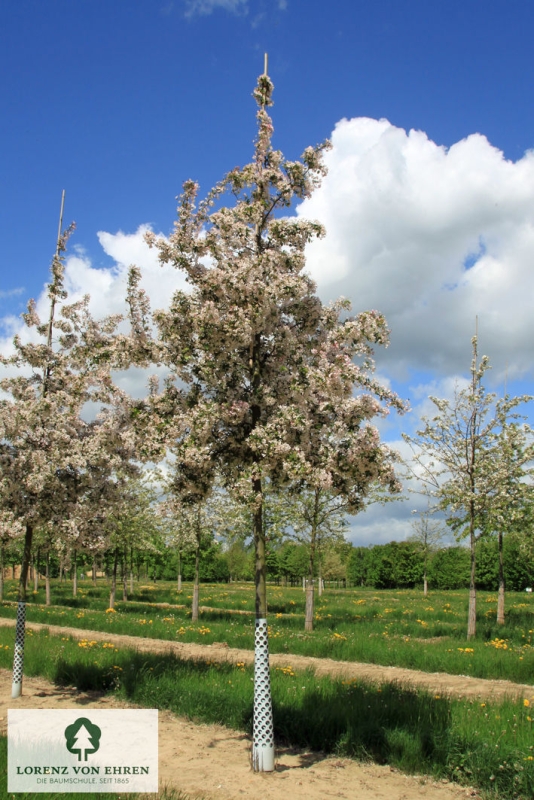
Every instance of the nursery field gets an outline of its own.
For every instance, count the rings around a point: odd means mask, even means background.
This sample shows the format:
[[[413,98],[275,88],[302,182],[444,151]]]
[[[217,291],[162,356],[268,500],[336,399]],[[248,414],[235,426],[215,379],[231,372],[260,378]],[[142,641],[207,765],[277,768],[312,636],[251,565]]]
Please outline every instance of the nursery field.
[[[390,683],[376,684],[318,676],[286,665],[272,668],[272,691],[275,734],[278,750],[293,746],[306,749],[300,758],[301,780],[305,787],[311,774],[307,769],[328,754],[374,763],[460,785],[475,786],[484,796],[509,800],[526,800],[534,795],[534,748],[532,713],[534,690],[531,699],[462,699]],[[120,638],[110,633],[103,639],[75,639],[67,635],[52,635],[45,629],[27,634],[24,698],[35,707],[49,707],[64,686],[64,702],[77,702],[78,697],[85,708],[89,701],[106,705],[114,700],[172,712],[195,723],[221,724],[251,736],[253,666],[240,662],[215,662],[208,657],[203,660],[183,660],[171,654],[143,652],[117,645]],[[248,740],[236,737],[226,757],[235,769],[248,770]],[[8,678],[13,652],[13,628],[1,627],[0,632],[0,664]],[[400,797],[416,797],[416,787],[426,798],[442,797],[433,787],[399,785],[400,777],[391,776]],[[204,779],[214,779],[210,759],[220,757],[220,744],[213,750],[215,737],[212,732],[205,743]],[[170,745],[176,766],[181,765],[187,743],[173,737]],[[51,683],[28,699],[27,692],[32,690],[32,675],[46,678]],[[321,786],[310,786],[306,797],[357,796],[325,793]],[[376,793],[357,794],[363,798],[379,798],[385,788],[383,780]],[[278,792],[267,796],[280,800],[285,789],[278,783]],[[336,791],[344,788],[341,775],[336,782]],[[300,765],[281,767],[290,771]],[[193,735],[192,728],[187,735],[187,742]],[[224,741],[232,734],[221,734]],[[332,769],[332,761],[324,769]]]
[[[490,689],[484,696],[454,696],[454,691],[423,689],[404,684],[319,675],[312,669],[299,669],[300,656],[397,667],[489,679],[501,679],[534,685],[534,600],[530,594],[508,594],[506,626],[496,626],[496,595],[480,592],[478,600],[477,638],[466,642],[467,593],[404,591],[330,589],[317,598],[314,631],[304,632],[304,594],[301,588],[268,586],[270,647],[273,657],[272,692],[277,746],[296,747],[391,766],[405,773],[427,774],[436,780],[477,787],[482,797],[521,800],[534,797],[534,692],[505,698]],[[43,588],[29,594],[27,620],[46,627],[27,631],[25,676],[40,676],[53,684],[171,712],[197,723],[221,724],[250,735],[252,720],[252,659],[234,660],[214,657],[221,647],[252,651],[254,624],[254,590],[250,584],[201,585],[201,615],[197,624],[191,621],[192,585],[185,584],[180,592],[171,583],[135,584],[129,599],[109,608],[109,587],[103,579],[96,585],[82,580],[74,598],[72,583],[52,583],[52,605],[46,607]],[[0,668],[11,669],[13,653],[13,627],[0,627]],[[166,642],[185,643],[188,648],[212,644],[216,649],[197,648],[193,660],[161,651]],[[7,581],[0,616],[14,619],[16,584]],[[142,650],[135,650],[135,640],[120,637],[151,639]]]
[[[301,588],[268,586],[270,652],[368,663],[491,679],[502,679],[534,685],[534,598],[532,594],[508,593],[505,627],[496,624],[497,595],[485,592],[478,593],[477,637],[466,642],[467,591],[429,592],[426,598],[417,590],[390,591],[367,589],[331,589],[316,599],[314,631],[304,632],[304,594]],[[114,610],[109,609],[109,587],[102,579],[95,588],[90,581],[81,581],[75,598],[71,583],[52,584],[52,606],[44,606],[44,587],[29,595],[27,621],[61,626],[174,641],[205,644],[222,643],[241,649],[253,649],[254,625],[254,591],[251,584],[201,585],[201,614],[197,623],[191,623],[192,586],[185,584],[180,592],[172,583],[136,584],[129,600],[116,602]],[[15,618],[16,584],[8,581],[0,616]]]

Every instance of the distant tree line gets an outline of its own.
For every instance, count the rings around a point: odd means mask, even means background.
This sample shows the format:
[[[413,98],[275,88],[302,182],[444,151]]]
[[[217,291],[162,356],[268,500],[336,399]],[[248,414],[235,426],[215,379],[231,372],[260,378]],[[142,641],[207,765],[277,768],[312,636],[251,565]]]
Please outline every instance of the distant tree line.
[[[423,585],[423,555],[415,543],[405,541],[367,547],[352,547],[347,565],[347,580],[356,585],[385,589],[416,588]],[[442,547],[434,552],[428,566],[429,589],[450,590],[468,588],[470,580],[470,550],[463,546]],[[507,588],[512,591],[522,591],[534,582],[534,561],[525,557],[516,538],[509,537],[504,540],[504,569]],[[479,541],[477,545],[477,588],[490,591],[497,591],[499,584],[498,557],[498,543],[496,538]]]
[[[317,564],[315,582],[319,580],[319,570],[327,587],[370,587],[378,589],[398,589],[423,588],[424,553],[418,541],[407,541],[363,547],[344,542],[324,549]],[[206,583],[254,580],[254,549],[238,541],[229,546],[205,536],[201,544],[200,581]],[[160,540],[159,548],[155,542],[150,550],[133,549],[127,560],[128,576],[131,568],[136,581],[176,581],[179,571],[184,581],[193,582],[195,569],[195,552],[189,549],[179,553]],[[429,590],[455,590],[468,588],[470,579],[470,550],[465,545],[435,548],[426,564]],[[308,545],[292,541],[284,541],[268,548],[266,556],[268,581],[279,585],[296,586],[309,577],[309,550]],[[512,591],[523,591],[534,584],[534,557],[525,552],[518,537],[509,536],[504,539],[504,569],[507,588]],[[496,537],[484,539],[477,543],[477,589],[497,592],[499,582],[498,542]],[[77,572],[91,578],[94,569],[110,578],[113,570],[113,555],[112,551],[101,554],[96,561],[88,554],[79,553],[76,563]],[[61,559],[53,553],[49,566],[51,578],[73,578],[74,563],[71,557]],[[10,547],[4,555],[7,575],[21,563],[22,549],[19,543]],[[33,565],[42,575],[45,557],[38,554]],[[124,570],[121,562],[119,570],[121,576]]]

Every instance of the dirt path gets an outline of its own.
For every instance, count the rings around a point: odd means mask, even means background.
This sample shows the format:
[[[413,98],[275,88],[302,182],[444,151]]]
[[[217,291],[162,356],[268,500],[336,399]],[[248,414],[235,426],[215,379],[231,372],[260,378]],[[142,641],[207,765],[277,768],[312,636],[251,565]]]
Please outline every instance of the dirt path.
[[[338,677],[377,683],[395,682],[404,685],[420,687],[433,693],[461,697],[499,699],[506,696],[534,700],[534,685],[518,684],[503,680],[491,680],[440,673],[428,673],[396,667],[387,667],[365,663],[336,661],[331,659],[284,654],[270,654],[270,665],[284,667],[290,665],[296,670],[313,669],[316,675]],[[31,622],[26,626],[36,631],[46,628],[54,635],[69,635],[76,639],[88,639],[113,642],[117,645],[152,653],[173,653],[183,659],[253,664],[254,651],[227,647],[223,644],[206,645],[176,642],[50,625]],[[14,627],[15,620],[0,618],[0,625]]]
[[[479,797],[476,792],[447,782],[437,783],[428,778],[408,776],[390,768],[302,751],[287,749],[278,749],[275,773],[254,774],[248,761],[252,742],[247,735],[215,725],[198,725],[176,717],[169,712],[159,711],[159,769],[160,787],[171,786],[181,790],[191,797],[206,800],[286,800],[333,800],[338,797],[353,800],[458,800],[467,797]],[[68,687],[59,688],[41,678],[24,678],[23,697],[11,700],[11,673],[0,669],[0,733],[7,734],[7,708],[50,709],[134,707],[97,692],[84,693]]]

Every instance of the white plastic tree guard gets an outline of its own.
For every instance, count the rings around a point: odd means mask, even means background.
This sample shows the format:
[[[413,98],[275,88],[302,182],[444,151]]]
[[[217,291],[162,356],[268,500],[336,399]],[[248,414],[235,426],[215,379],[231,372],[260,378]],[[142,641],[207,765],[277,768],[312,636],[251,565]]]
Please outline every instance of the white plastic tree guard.
[[[274,741],[270,678],[268,639],[268,628],[266,619],[256,619],[255,636],[254,685],[253,740],[253,770],[257,772],[274,771]]]
[[[26,613],[26,603],[19,600],[17,609],[16,628],[13,669],[12,688],[12,698],[17,698],[21,696],[22,690],[22,686],[24,659],[25,625]]]

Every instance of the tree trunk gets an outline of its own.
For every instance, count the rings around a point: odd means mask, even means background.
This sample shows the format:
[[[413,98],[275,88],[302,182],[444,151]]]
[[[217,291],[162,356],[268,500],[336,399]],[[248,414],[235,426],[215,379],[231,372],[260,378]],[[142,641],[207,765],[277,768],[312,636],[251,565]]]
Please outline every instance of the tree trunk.
[[[18,600],[15,639],[12,686],[12,698],[17,699],[22,693],[22,687],[24,662],[25,623],[26,615],[26,602],[27,596],[26,591],[29,567],[31,560],[31,554],[33,534],[33,529],[31,525],[26,524],[23,558],[19,583],[18,588]]]
[[[34,556],[33,563],[33,576],[34,588],[34,592],[37,593],[39,584],[38,553],[36,558]]]
[[[471,564],[470,577],[469,600],[468,618],[467,639],[471,639],[475,637],[476,631],[476,586],[475,582],[476,572],[476,556],[475,547],[476,541],[473,531],[471,532],[470,547],[470,552]]]
[[[305,631],[313,631],[314,606],[314,583],[313,578],[308,578],[306,585],[305,617]]]
[[[253,494],[255,502],[253,510],[253,531],[255,550],[255,618],[254,681],[253,733],[252,764],[254,772],[269,772],[274,770],[274,740],[268,638],[266,579],[266,558],[265,535],[263,520],[263,486],[258,464],[256,463],[257,474],[252,481]],[[256,332],[250,348],[250,380],[254,399],[251,405],[252,427],[259,425],[261,418],[261,409],[256,400],[259,396],[262,385],[261,364],[260,360],[261,336]],[[257,252],[261,254],[263,247],[261,226],[257,223],[255,232]],[[265,184],[259,181],[258,186],[260,193],[264,192]]]
[[[261,479],[255,479],[253,482],[253,490],[256,498],[261,498],[259,502],[259,507],[255,508],[253,516],[253,525],[255,549],[255,615],[256,619],[267,619],[266,574],[266,560],[265,537],[263,527],[263,500]]]
[[[24,549],[18,588],[18,602],[26,602],[27,596],[27,585],[28,575],[31,559],[31,553],[33,534],[33,527],[27,523],[26,528],[24,544]]]
[[[127,575],[125,558],[123,558],[121,562],[121,566],[122,588],[122,597],[123,601],[128,601],[127,586]]]
[[[503,535],[502,531],[499,531],[498,536],[499,566],[499,585],[498,594],[497,617],[497,624],[501,625],[505,625],[505,583],[504,574],[503,551]]]
[[[255,550],[255,631],[253,732],[252,764],[254,772],[274,771],[274,745],[268,638],[266,583],[266,568],[265,535],[263,525],[263,498],[261,477],[253,480],[253,490],[257,503],[253,515],[253,527]]]
[[[116,548],[114,554],[112,577],[110,596],[109,608],[113,609],[115,604],[116,592],[117,573],[118,561],[118,548]]]
[[[45,602],[46,606],[51,606],[51,598],[50,575],[50,552],[48,549],[46,554],[45,569]]]
[[[97,571],[96,566],[97,568],[96,561],[96,556],[97,555],[93,556],[92,565],[92,582],[93,586],[96,586],[96,573]]]
[[[199,577],[200,555],[200,536],[197,532],[197,545],[195,551],[195,564],[194,579],[192,605],[192,622],[198,622],[199,614]]]
[[[179,548],[178,551],[177,556],[178,554],[177,570],[178,574],[177,575],[177,592],[181,592],[182,588],[182,584],[181,563],[181,551]]]
[[[427,568],[426,560],[425,558],[424,565],[424,573],[423,577],[424,587],[424,596],[426,599],[428,592]]]
[[[77,552],[75,549],[73,552],[73,597],[77,597]]]
[[[0,602],[3,601],[4,591],[4,548],[3,543],[0,547]]]
[[[130,551],[130,593],[133,597],[134,589],[134,565],[133,550],[133,546]]]
[[[309,561],[308,578],[306,586],[305,623],[305,631],[313,631],[314,605],[314,582],[313,582],[315,567],[315,562],[317,543],[317,535],[319,508],[320,490],[316,488],[314,494],[314,506],[310,536],[310,544]]]

